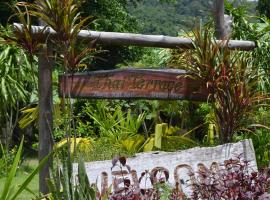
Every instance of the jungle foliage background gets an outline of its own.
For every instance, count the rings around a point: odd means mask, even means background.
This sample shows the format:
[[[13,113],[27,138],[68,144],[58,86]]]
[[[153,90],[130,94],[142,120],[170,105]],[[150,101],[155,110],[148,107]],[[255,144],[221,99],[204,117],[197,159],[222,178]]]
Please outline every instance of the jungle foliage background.
[[[76,136],[80,142],[81,147],[79,151],[83,151],[87,160],[104,159],[109,159],[117,154],[124,154],[131,155],[137,152],[156,149],[155,138],[159,134],[163,135],[161,150],[174,151],[200,145],[215,145],[219,143],[218,136],[215,130],[213,109],[208,103],[181,101],[149,101],[117,100],[113,101],[103,100],[72,100],[74,109],[72,114],[76,125]],[[206,29],[213,30],[212,1],[208,0],[120,0],[92,0],[90,1],[80,1],[80,11],[83,16],[92,16],[90,24],[85,27],[94,30],[168,35],[173,36],[190,36],[194,29]],[[38,143],[37,121],[37,58],[29,59],[26,53],[14,46],[1,44],[0,60],[1,88],[0,122],[1,126],[0,133],[3,145],[7,150],[15,148],[23,134],[25,135],[26,151],[31,155],[35,155]],[[269,93],[270,56],[269,35],[269,1],[226,1],[226,13],[233,17],[233,30],[231,38],[255,41],[259,45],[254,51],[244,55],[250,57],[260,77],[256,83],[256,91]],[[94,54],[89,54],[86,59],[88,63],[77,71],[84,71],[105,69],[124,68],[128,66],[139,67],[154,67],[158,68],[177,67],[175,60],[179,60],[183,52],[179,50],[173,50],[153,48],[122,47],[116,46],[103,46],[97,45]],[[257,124],[264,124],[265,129],[252,127],[251,134],[240,131],[235,134],[231,141],[236,141],[246,138],[252,138],[255,145],[260,166],[266,165],[269,161],[269,132],[268,128],[270,114],[268,108],[258,107],[252,120]],[[58,74],[62,73],[61,63],[56,63],[53,74],[54,82],[54,127],[53,136],[56,144],[65,146],[63,140],[67,134],[65,128],[69,122],[69,113],[64,113],[62,108],[63,104],[57,93]],[[10,34],[10,25],[19,20],[12,14],[14,11],[12,7],[17,1],[13,0],[2,0],[0,4],[0,19],[2,33]],[[250,120],[245,122],[250,125]],[[34,2],[30,0],[26,2]]]
[[[197,27],[202,27],[207,23],[213,23],[211,7],[213,1],[197,0],[165,0],[161,1],[153,0],[100,0],[96,1],[81,1],[80,10],[83,16],[93,16],[93,21],[87,26],[92,30],[126,32],[169,35],[173,36],[186,35]],[[76,100],[74,104],[78,130],[81,136],[90,136],[99,132],[97,128],[98,120],[109,120],[104,116],[96,116],[93,122],[93,116],[101,103],[102,108],[120,113],[125,120],[125,112],[131,109],[134,113],[141,114],[145,111],[146,115],[142,126],[138,128],[140,132],[144,132],[145,137],[149,136],[156,124],[165,122],[177,127],[184,132],[204,123],[212,109],[203,104],[183,101],[167,103],[160,101],[107,101],[101,102]],[[17,79],[17,84],[13,83],[3,88],[8,81],[2,78],[2,93],[5,97],[2,108],[2,113],[9,112],[9,116],[2,114],[1,121],[2,127],[2,133],[12,132],[3,137],[7,139],[7,146],[16,144],[23,132],[29,137],[30,146],[35,149],[37,136],[35,120],[38,112],[32,112],[37,104],[37,86],[30,83],[36,83],[37,68],[32,66],[29,61],[20,55],[26,56],[23,52],[15,48],[2,45],[2,60],[4,65],[6,59],[12,59],[12,66],[22,65],[16,70],[7,71],[5,67],[2,73],[7,75],[9,73],[11,80]],[[89,64],[83,70],[96,70],[130,66],[141,67],[173,67],[174,51],[154,48],[120,47],[116,46],[97,46],[95,56],[89,55]],[[260,87],[268,91],[268,79],[266,75],[269,69],[267,54],[269,47],[265,40],[261,40],[262,36],[261,28],[262,20],[255,16],[262,14],[267,14],[267,6],[261,6],[268,3],[263,1],[228,1],[226,5],[226,12],[234,17],[234,31],[232,35],[232,39],[241,39],[257,41],[263,48],[256,50],[253,54],[258,55],[257,63],[265,76],[261,77]],[[3,0],[0,5],[0,21],[4,29],[14,22],[19,20],[11,14],[15,11],[11,7],[17,2],[13,0]],[[60,120],[56,118],[54,138],[58,141],[64,138],[63,121],[60,116]],[[54,103],[59,106],[61,101],[57,96],[57,75],[63,72],[60,67],[56,67],[54,73]],[[198,141],[203,140],[207,127],[195,129],[194,136]],[[18,94],[16,100],[10,101],[12,97],[12,87],[16,87]],[[25,76],[32,68],[35,69],[30,76]],[[22,108],[29,108],[33,110],[22,110]],[[36,65],[36,59],[33,59],[34,65]],[[106,111],[97,110],[101,113]],[[262,61],[261,56],[265,57]],[[26,2],[34,2],[30,0]]]
[[[92,16],[91,22],[82,28],[94,30],[168,35],[172,36],[191,37],[196,45],[195,50],[185,51],[181,49],[172,50],[168,49],[109,46],[95,45],[80,61],[72,70],[78,72],[106,69],[125,68],[130,66],[140,68],[175,68],[196,70],[190,67],[196,64],[199,74],[205,74],[210,76],[199,76],[217,91],[221,89],[234,98],[228,102],[226,97],[219,94],[219,98],[213,98],[214,103],[208,102],[140,100],[80,100],[72,99],[68,103],[58,97],[58,75],[65,72],[63,55],[56,54],[57,59],[53,71],[53,94],[54,114],[53,137],[56,146],[60,149],[60,158],[66,158],[68,148],[72,159],[78,161],[79,154],[87,161],[110,159],[117,155],[130,156],[139,152],[155,150],[175,151],[198,146],[211,146],[228,142],[234,142],[248,138],[253,140],[259,167],[269,166],[270,148],[270,117],[269,102],[261,104],[257,103],[261,100],[269,99],[270,85],[269,77],[270,73],[270,4],[269,0],[251,1],[225,1],[226,14],[233,17],[231,39],[250,40],[256,42],[257,46],[253,52],[236,52],[230,53],[226,50],[217,50],[213,43],[214,33],[212,6],[212,0],[91,0],[87,1],[78,1],[79,9],[83,17]],[[32,57],[26,52],[14,45],[5,43],[5,39],[12,35],[11,24],[20,20],[17,16],[13,14],[17,0],[1,0],[0,5],[1,40],[0,49],[0,135],[1,142],[0,155],[0,177],[6,177],[10,169],[20,166],[22,172],[26,171],[27,165],[21,164],[30,157],[36,159],[38,143],[37,121],[38,113],[37,74],[38,70],[36,54]],[[236,123],[232,122],[222,126],[221,122],[231,104],[242,110],[234,118]],[[14,167],[12,163],[16,156],[17,148],[24,134],[24,158]],[[220,78],[225,76],[228,82],[219,82]],[[220,130],[232,128],[229,134]],[[81,50],[83,45],[75,46],[76,50]],[[220,88],[225,84],[231,83],[230,87]],[[209,70],[203,71],[205,66],[213,67]],[[68,146],[66,137],[72,145]],[[39,22],[34,18],[34,25]],[[217,97],[217,93],[212,92],[213,96]],[[74,130],[67,130],[71,125]],[[235,73],[234,68],[241,69]]]

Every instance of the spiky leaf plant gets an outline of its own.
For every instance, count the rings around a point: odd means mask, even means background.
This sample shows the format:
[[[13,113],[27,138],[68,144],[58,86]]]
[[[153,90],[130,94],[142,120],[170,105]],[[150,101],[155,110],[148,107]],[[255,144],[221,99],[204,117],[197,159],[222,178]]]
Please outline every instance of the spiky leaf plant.
[[[0,196],[0,200],[14,200],[18,199],[19,195],[25,190],[27,190],[27,187],[29,184],[38,173],[43,166],[44,168],[44,166],[48,160],[53,154],[53,152],[52,152],[48,155],[42,160],[41,160],[39,164],[27,177],[20,186],[15,186],[14,183],[14,178],[16,174],[18,168],[18,164],[20,163],[22,151],[23,149],[23,143],[24,139],[22,139],[12,165],[9,173],[5,180],[4,185],[4,186],[1,190],[0,188],[1,193]]]
[[[188,50],[181,54],[180,58],[183,68],[190,72],[192,77],[201,81],[207,88],[209,95],[208,99],[214,110],[216,125],[217,123],[221,143],[226,143],[232,141],[233,134],[239,131],[249,131],[247,122],[254,109],[269,99],[269,96],[256,91],[257,85],[257,78],[248,56],[243,53],[233,52],[228,49],[228,41],[224,41],[221,44],[216,42],[211,31],[208,26],[203,32],[198,30],[194,32],[193,42],[195,49],[193,50]]]
[[[14,13],[10,18],[16,17],[21,25],[22,25],[20,29],[20,26],[14,25],[12,26],[13,30],[13,32],[9,32],[1,31],[0,33],[0,37],[4,39],[2,42],[15,45],[21,48],[25,51],[27,52],[31,59],[32,59],[35,54],[37,54],[41,46],[44,41],[44,38],[46,27],[37,31],[37,30],[32,29],[33,21],[32,17],[31,17],[27,6],[23,4],[19,3],[18,3],[12,7],[13,9]]]
[[[55,51],[57,56],[61,61],[62,71],[70,72],[74,72],[78,67],[83,66],[83,62],[94,49],[89,47],[89,45],[83,46],[78,43],[78,39],[79,33],[83,26],[89,21],[90,17],[82,18],[78,9],[78,5],[79,1],[73,0],[37,0],[32,3],[22,1],[17,3],[15,7],[15,14],[22,26],[15,27],[12,37],[1,33],[2,38],[7,42],[15,42],[16,45],[21,47],[28,52],[33,61],[33,55],[40,53],[46,53],[43,48],[47,45],[50,53],[51,54],[43,55],[50,59],[54,58],[51,52]],[[75,127],[74,120],[72,117],[73,108],[70,102],[66,103],[70,108],[65,110],[70,110],[70,117],[67,128],[68,136],[69,137],[72,130],[71,129]],[[37,32],[32,27],[34,21],[44,23],[45,27]],[[53,38],[51,35],[45,34],[45,31],[48,26],[53,29],[56,33]]]
[[[77,177],[75,177],[73,165],[72,161],[69,159],[67,159],[62,161],[62,166],[56,166],[56,170],[53,171],[52,176],[53,178],[48,180],[48,184],[50,192],[49,196],[50,196],[55,200],[60,200],[64,199],[69,200],[96,200],[96,193],[95,188],[91,186],[89,181],[87,175],[84,163],[82,160],[79,161],[78,166],[78,172]]]
[[[94,51],[94,48],[91,48],[92,43],[90,41],[88,46],[81,46],[78,40],[79,33],[86,24],[91,22],[91,16],[82,18],[78,9],[79,9],[80,2],[75,0],[37,0],[31,4],[23,2],[19,2],[18,5],[28,7],[30,15],[36,17],[45,24],[54,30],[56,34],[51,40],[56,51],[62,55],[62,60],[67,71],[71,71],[75,70],[82,65],[82,61],[90,54]]]

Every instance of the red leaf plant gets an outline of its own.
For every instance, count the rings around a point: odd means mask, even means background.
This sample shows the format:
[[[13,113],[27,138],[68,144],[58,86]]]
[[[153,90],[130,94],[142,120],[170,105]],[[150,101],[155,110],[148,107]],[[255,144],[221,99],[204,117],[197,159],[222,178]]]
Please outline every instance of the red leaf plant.
[[[234,200],[263,200],[270,199],[270,194],[268,193],[270,188],[270,170],[266,169],[261,172],[250,172],[250,164],[248,161],[241,159],[241,155],[237,158],[228,160],[224,162],[223,168],[216,171],[211,170],[207,169],[201,170],[197,173],[197,181],[193,185],[194,190],[191,199],[215,200],[219,199]]]

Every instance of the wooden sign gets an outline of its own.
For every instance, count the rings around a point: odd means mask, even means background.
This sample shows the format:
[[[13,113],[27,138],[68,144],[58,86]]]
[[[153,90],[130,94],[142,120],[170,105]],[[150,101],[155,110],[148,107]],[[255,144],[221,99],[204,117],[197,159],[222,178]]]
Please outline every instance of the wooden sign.
[[[98,98],[121,99],[175,99],[180,99],[206,101],[208,95],[206,91],[205,85],[187,76],[188,75],[185,70],[166,69],[162,70],[146,69],[136,69],[131,69],[116,70],[102,71],[97,71],[85,73],[60,75],[59,80],[59,92],[61,97],[82,98]]]

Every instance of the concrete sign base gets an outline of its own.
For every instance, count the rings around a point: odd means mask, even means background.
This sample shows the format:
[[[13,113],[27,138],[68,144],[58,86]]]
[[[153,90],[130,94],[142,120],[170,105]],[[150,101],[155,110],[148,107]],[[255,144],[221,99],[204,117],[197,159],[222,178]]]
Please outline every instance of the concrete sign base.
[[[169,173],[168,184],[175,185],[178,183],[181,190],[188,196],[192,190],[190,185],[195,177],[190,174],[197,172],[202,167],[214,170],[218,168],[222,168],[224,161],[233,158],[235,158],[240,155],[245,160],[250,161],[250,172],[257,171],[257,167],[254,149],[251,140],[245,140],[240,142],[227,144],[214,147],[198,147],[182,151],[167,153],[169,152],[157,152],[141,153],[131,158],[127,158],[127,164],[131,167],[131,172],[129,175],[125,173],[116,173],[115,169],[111,170],[112,166],[112,162],[111,160],[86,163],[86,168],[89,179],[91,183],[98,183],[98,186],[101,190],[101,185],[113,185],[113,189],[118,188],[113,184],[117,177],[129,176],[131,180],[134,180],[141,176],[141,173],[146,172],[150,173],[157,169],[161,172],[160,177],[167,173]],[[150,188],[152,183],[148,180],[145,180],[140,183],[140,188]],[[74,164],[75,175],[77,168],[77,164]]]

